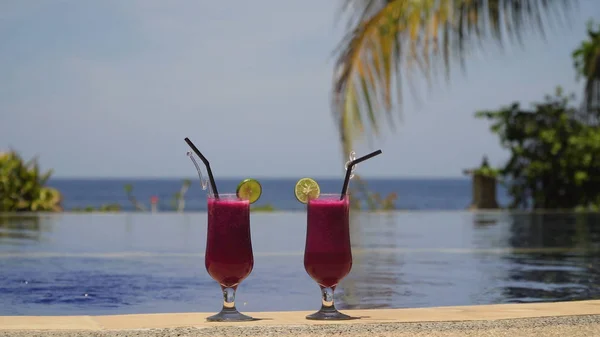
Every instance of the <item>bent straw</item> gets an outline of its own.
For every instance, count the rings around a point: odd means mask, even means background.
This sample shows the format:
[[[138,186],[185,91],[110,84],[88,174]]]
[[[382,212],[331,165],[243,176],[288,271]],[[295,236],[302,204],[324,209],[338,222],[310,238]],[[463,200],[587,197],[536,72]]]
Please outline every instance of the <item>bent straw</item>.
[[[355,165],[359,163],[367,160],[382,153],[380,149],[369,154],[354,160],[350,162],[347,168],[344,182],[340,197],[340,200],[344,200],[343,199],[347,191],[352,170]]]
[[[203,162],[205,164],[214,195],[216,199],[219,199],[219,195],[218,193],[216,184],[211,170],[209,161],[206,158],[191,141],[187,136],[184,140],[186,141],[186,142],[190,147],[198,156]]]

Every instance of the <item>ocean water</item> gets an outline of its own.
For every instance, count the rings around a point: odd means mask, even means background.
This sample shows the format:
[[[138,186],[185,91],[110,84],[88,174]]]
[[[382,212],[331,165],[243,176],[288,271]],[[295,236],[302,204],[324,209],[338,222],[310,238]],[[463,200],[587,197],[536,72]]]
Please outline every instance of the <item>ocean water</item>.
[[[125,210],[134,210],[133,206],[125,194],[124,185],[131,184],[134,188],[133,195],[149,209],[151,196],[158,197],[158,211],[173,211],[173,196],[181,187],[183,179],[57,179],[50,180],[49,185],[58,189],[64,194],[63,207],[67,210],[89,206],[98,207],[105,204],[117,203]],[[366,178],[369,190],[382,196],[395,192],[398,197],[396,204],[397,209],[420,210],[463,210],[470,205],[472,197],[472,185],[470,179],[374,179]],[[304,206],[295,199],[293,189],[297,179],[259,179],[263,188],[261,199],[255,205],[270,205],[279,211],[290,211],[303,210]],[[186,195],[186,211],[206,211],[206,191],[202,191],[198,179],[193,179],[193,183]],[[341,191],[342,179],[316,179],[319,183],[322,193],[336,193]],[[241,179],[221,179],[216,182],[220,193],[233,193]],[[497,190],[498,203],[505,206],[509,201],[506,191],[500,184]]]

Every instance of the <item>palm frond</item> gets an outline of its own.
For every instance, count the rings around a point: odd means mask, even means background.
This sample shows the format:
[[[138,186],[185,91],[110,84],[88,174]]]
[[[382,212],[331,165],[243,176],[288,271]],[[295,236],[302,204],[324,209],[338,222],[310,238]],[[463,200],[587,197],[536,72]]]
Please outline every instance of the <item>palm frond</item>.
[[[600,118],[600,46],[596,46],[595,53],[594,57],[589,61],[594,64],[593,71],[587,76],[586,83],[584,93],[584,110],[589,114],[594,114],[596,118]]]
[[[483,48],[483,42],[495,41],[502,45],[506,43],[522,43],[522,37],[527,30],[544,33],[550,23],[569,19],[568,14],[578,0],[343,0],[342,10],[347,16],[349,30],[337,50],[337,60],[333,77],[332,109],[338,125],[344,152],[349,152],[354,137],[368,130],[377,136],[383,116],[391,127],[401,108],[403,85],[413,83],[412,76],[420,76],[430,83],[442,70],[446,79],[450,79],[452,63],[457,62],[464,68],[467,57],[476,50]]]
[[[586,118],[593,123],[597,123],[600,118],[600,24],[594,30],[594,24],[592,20],[588,24],[588,39],[583,41],[579,47],[573,53],[574,64],[579,78],[585,78],[585,82],[583,102],[581,117]]]

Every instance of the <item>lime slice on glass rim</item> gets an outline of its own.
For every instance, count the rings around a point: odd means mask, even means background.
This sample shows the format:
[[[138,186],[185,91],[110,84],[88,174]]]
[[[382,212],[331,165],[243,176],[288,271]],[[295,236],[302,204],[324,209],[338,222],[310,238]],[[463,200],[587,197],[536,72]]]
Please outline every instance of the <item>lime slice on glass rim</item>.
[[[304,204],[308,203],[309,199],[315,199],[319,197],[320,193],[320,188],[317,182],[311,178],[302,178],[296,183],[294,191],[296,197],[298,201]]]
[[[248,200],[250,204],[256,202],[260,197],[262,193],[262,188],[260,184],[257,180],[253,179],[245,179],[237,186],[236,193],[237,197],[243,200]]]

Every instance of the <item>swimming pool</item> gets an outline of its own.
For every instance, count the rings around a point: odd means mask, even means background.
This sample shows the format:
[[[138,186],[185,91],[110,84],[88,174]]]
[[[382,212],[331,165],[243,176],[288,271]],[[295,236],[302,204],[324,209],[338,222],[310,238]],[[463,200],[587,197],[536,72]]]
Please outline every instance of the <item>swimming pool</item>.
[[[395,212],[391,213],[356,213],[351,222],[354,262],[352,272],[341,283],[336,291],[336,304],[339,309],[358,308],[391,308],[543,301],[558,301],[600,298],[600,216],[593,214],[536,214],[446,212]],[[220,287],[205,272],[203,255],[206,236],[206,213],[124,213],[115,214],[0,215],[0,315],[84,315],[196,311],[217,312],[221,305]],[[252,236],[255,258],[254,271],[238,288],[237,305],[241,311],[315,310],[320,304],[318,285],[304,272],[303,261],[306,216],[303,212],[276,213],[252,213]]]

